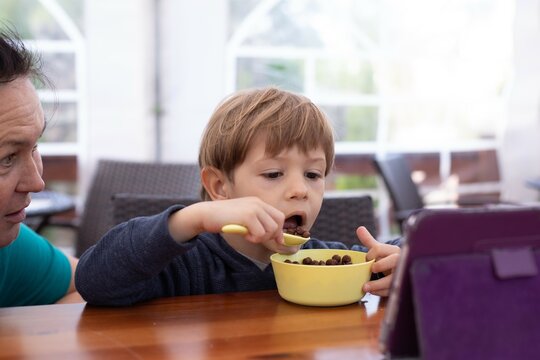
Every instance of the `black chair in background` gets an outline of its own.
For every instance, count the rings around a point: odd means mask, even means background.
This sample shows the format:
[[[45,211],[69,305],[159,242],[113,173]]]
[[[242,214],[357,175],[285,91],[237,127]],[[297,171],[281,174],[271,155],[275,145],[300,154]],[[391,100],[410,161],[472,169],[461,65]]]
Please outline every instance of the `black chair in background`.
[[[310,232],[313,237],[327,241],[339,241],[344,243],[348,246],[359,243],[356,234],[357,227],[363,225],[370,231],[373,236],[377,236],[377,229],[372,200],[369,195],[363,196],[347,196],[325,197],[318,217]],[[189,205],[200,200],[190,197],[145,195],[137,194],[120,193],[113,196],[113,217],[115,225],[135,217],[152,215],[160,212],[175,204]]]
[[[381,157],[374,157],[373,162],[375,168],[383,180],[393,205],[393,211],[396,222],[402,227],[403,222],[412,214],[424,208],[425,204],[419,191],[418,187],[411,178],[411,171],[403,155],[399,154],[392,154]]]
[[[360,226],[365,226],[375,238],[378,233],[372,198],[368,195],[346,196],[341,196],[337,195],[330,197],[324,197],[321,210],[310,232],[313,237],[321,240],[330,241],[338,241],[343,243],[350,247],[355,244],[360,244],[356,234],[356,229]]]
[[[145,194],[119,193],[112,196],[113,225],[119,224],[136,217],[143,216],[148,216],[160,213],[171,206],[179,204],[187,206],[197,202],[201,201],[200,197],[184,197],[173,195],[153,195]]]
[[[394,219],[399,224],[401,229],[403,229],[403,224],[409,216],[427,207],[432,208],[440,208],[502,206],[518,206],[518,203],[507,201],[503,201],[490,195],[486,195],[476,194],[457,199],[457,201],[438,204],[434,204],[426,205],[419,191],[418,187],[411,177],[412,172],[402,154],[389,154],[383,157],[374,157],[373,162],[375,168],[383,180],[390,196],[393,206]]]
[[[55,224],[75,228],[76,232],[75,254],[78,258],[88,248],[99,240],[113,225],[113,209],[112,198],[114,194],[125,192],[141,194],[157,195],[184,196],[198,199],[200,191],[200,182],[199,165],[192,163],[161,163],[108,160],[100,160],[88,192],[83,210],[77,222],[68,224]]]

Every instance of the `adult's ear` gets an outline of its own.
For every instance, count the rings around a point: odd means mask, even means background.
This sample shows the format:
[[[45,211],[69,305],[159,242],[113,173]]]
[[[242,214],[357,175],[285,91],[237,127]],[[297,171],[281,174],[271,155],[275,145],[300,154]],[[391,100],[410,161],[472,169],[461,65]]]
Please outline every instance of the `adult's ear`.
[[[213,167],[206,167],[201,170],[201,180],[202,184],[212,200],[220,200],[229,199],[227,189],[229,181],[225,174],[220,170]]]

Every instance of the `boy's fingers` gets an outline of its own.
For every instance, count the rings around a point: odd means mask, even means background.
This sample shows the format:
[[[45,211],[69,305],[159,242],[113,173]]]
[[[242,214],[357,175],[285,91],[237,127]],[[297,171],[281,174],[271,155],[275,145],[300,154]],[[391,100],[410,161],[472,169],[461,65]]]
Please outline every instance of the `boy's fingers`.
[[[379,243],[369,232],[364,226],[360,226],[356,231],[357,236],[361,243],[365,246],[370,249],[375,245],[379,244]]]
[[[400,248],[394,245],[384,244],[379,243],[378,246],[374,246],[368,250],[367,257],[368,260],[374,259],[377,261],[389,257],[395,259],[397,265],[398,254],[400,253]]]
[[[368,248],[368,252],[366,254],[366,258],[368,261],[373,259],[377,260],[380,256],[379,251],[380,244],[369,232],[363,225],[357,229],[357,235],[360,241],[364,246]]]
[[[390,271],[395,268],[399,259],[399,254],[395,253],[382,258],[381,258],[372,265],[372,272],[376,273],[383,272],[384,272],[386,276],[387,274],[392,272]]]
[[[363,291],[367,293],[368,292],[375,295],[382,296],[388,296],[391,283],[392,279],[392,275],[385,277],[381,279],[370,281],[364,284],[363,289]]]

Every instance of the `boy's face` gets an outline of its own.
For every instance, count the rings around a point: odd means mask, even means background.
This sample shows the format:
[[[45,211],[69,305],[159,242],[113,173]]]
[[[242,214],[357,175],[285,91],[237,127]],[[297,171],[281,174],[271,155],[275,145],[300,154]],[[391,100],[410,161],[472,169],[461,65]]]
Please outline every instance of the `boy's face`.
[[[271,156],[265,153],[266,138],[263,134],[254,139],[253,144],[249,150],[243,163],[236,167],[233,177],[233,182],[229,184],[229,197],[234,198],[250,196],[256,196],[285,214],[285,219],[295,221],[305,229],[310,229],[315,221],[321,207],[325,186],[325,180],[326,160],[324,151],[321,147],[304,154],[297,146],[285,150],[276,156]],[[269,241],[265,246],[273,252],[283,252],[284,248],[273,241]]]

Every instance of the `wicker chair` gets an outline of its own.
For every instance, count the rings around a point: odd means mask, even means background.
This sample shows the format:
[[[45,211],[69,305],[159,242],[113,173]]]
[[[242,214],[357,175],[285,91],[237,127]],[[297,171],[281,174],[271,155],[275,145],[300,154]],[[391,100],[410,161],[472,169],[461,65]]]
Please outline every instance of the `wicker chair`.
[[[327,241],[339,241],[344,243],[349,247],[355,244],[360,244],[356,234],[356,229],[360,226],[365,226],[375,238],[378,234],[372,198],[368,195],[359,195],[357,196],[345,196],[325,197],[319,214],[315,223],[310,231],[312,236],[319,239]]]
[[[86,249],[98,241],[113,224],[112,207],[112,198],[114,194],[124,192],[154,195],[184,196],[198,199],[200,190],[200,177],[198,164],[133,162],[110,160],[100,160],[97,169],[87,196],[84,208],[77,231],[76,250],[76,256],[80,256]]]
[[[349,246],[359,243],[355,232],[358,226],[363,225],[376,237],[377,229],[372,200],[370,196],[355,196],[351,197],[324,197],[321,211],[311,231],[312,236],[322,240],[340,241]],[[135,217],[156,214],[175,204],[189,205],[200,200],[195,198],[172,196],[162,196],[121,193],[113,196],[113,217],[115,225]]]
[[[176,204],[189,205],[201,201],[199,197],[182,197],[166,195],[152,195],[144,194],[118,193],[113,196],[112,201],[113,221],[115,225],[136,217],[153,215],[163,211],[169,207]]]

